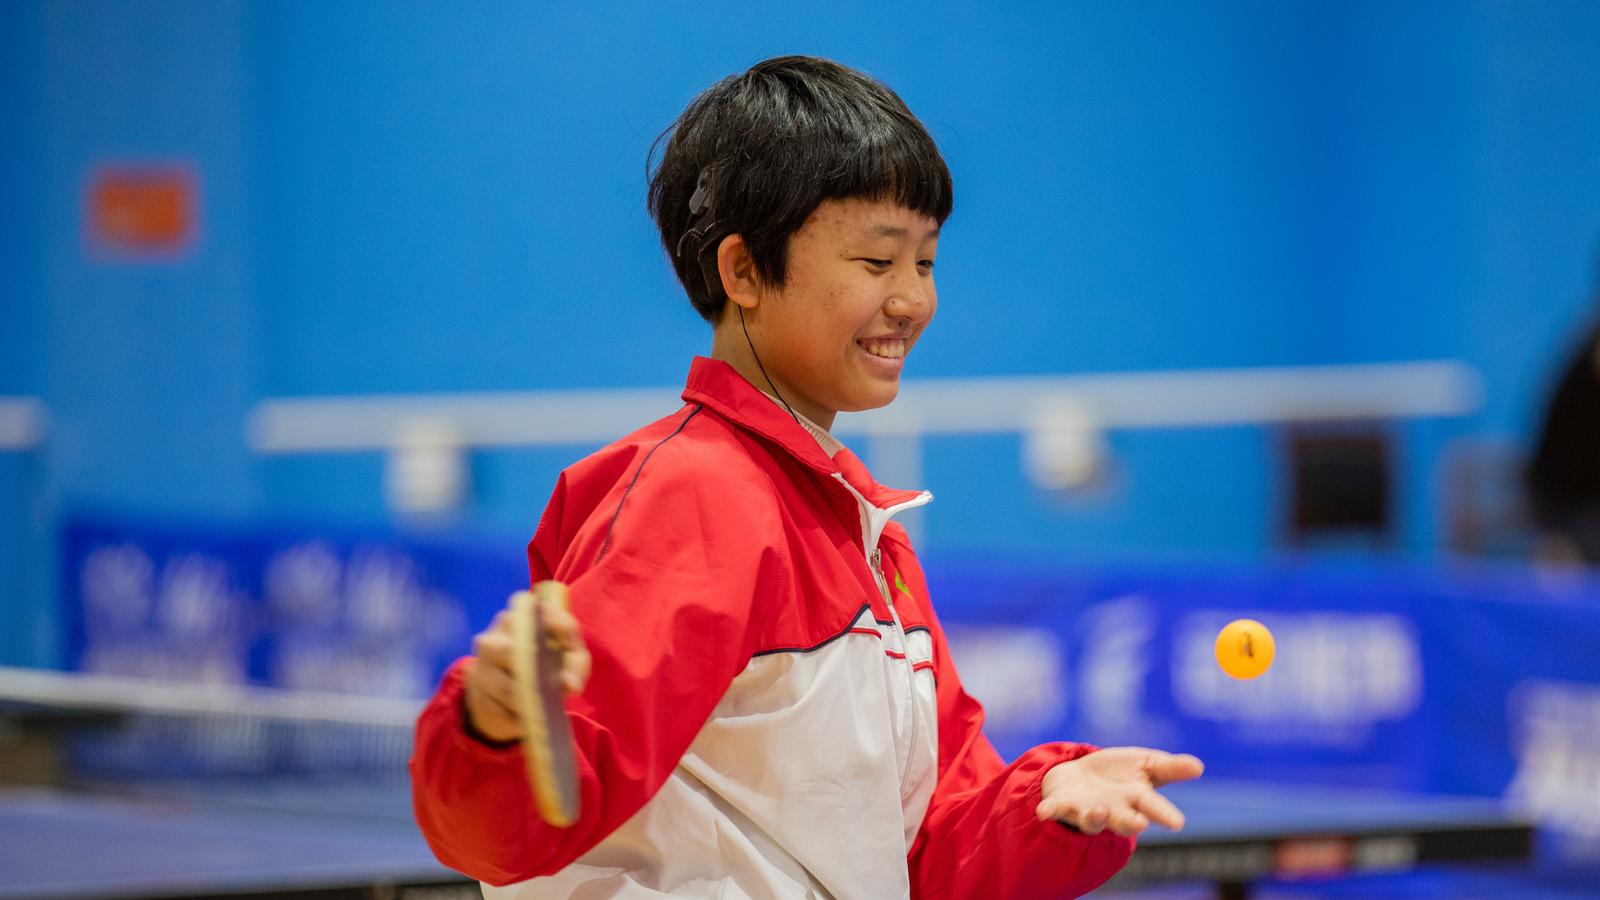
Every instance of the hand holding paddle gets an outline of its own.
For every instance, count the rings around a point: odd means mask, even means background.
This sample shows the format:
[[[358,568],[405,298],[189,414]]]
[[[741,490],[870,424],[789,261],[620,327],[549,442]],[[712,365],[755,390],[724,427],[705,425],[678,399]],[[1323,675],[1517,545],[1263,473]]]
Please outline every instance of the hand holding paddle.
[[[474,639],[475,663],[467,670],[465,699],[470,725],[485,737],[497,741],[520,740],[536,805],[543,819],[559,827],[569,826],[578,816],[577,780],[569,724],[562,703],[562,694],[580,692],[589,675],[590,656],[583,643],[578,623],[568,607],[565,584],[546,580],[535,585],[532,592],[516,592],[491,625]]]

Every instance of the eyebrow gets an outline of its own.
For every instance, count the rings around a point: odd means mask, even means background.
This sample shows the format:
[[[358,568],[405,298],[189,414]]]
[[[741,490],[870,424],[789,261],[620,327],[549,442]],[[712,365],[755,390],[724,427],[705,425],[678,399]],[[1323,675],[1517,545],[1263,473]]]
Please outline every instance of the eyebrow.
[[[868,228],[868,232],[871,237],[878,237],[901,238],[907,236],[909,232],[905,228],[884,224],[878,224]],[[927,232],[926,237],[934,237],[938,236],[940,229],[937,227]]]

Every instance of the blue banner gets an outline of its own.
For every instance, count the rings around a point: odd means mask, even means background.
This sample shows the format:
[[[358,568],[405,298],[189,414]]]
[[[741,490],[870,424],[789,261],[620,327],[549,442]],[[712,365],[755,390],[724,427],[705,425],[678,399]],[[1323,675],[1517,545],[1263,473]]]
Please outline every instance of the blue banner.
[[[65,534],[64,609],[68,667],[87,672],[209,683],[241,684],[391,697],[426,697],[448,664],[469,649],[471,634],[483,629],[511,592],[527,586],[526,560],[517,543],[470,542],[400,534],[337,534],[326,530],[189,528],[79,521]]]
[[[989,734],[1005,756],[1050,739],[1145,745],[1196,753],[1217,776],[1506,796],[1547,826],[1559,860],[1588,864],[1600,857],[1600,581],[1513,568],[1286,565],[1225,569],[1197,566],[1092,568],[988,559],[927,561],[930,583],[966,686],[987,708]],[[404,534],[338,534],[320,530],[184,528],[80,520],[67,532],[64,583],[69,665],[82,671],[400,697],[423,697],[527,576],[520,541],[451,540]],[[1276,635],[1276,661],[1259,680],[1233,681],[1214,663],[1214,640],[1222,625],[1236,618],[1257,618]]]
[[[1600,580],[1519,569],[1285,566],[1233,571],[1188,567],[1092,571],[980,561],[929,566],[929,578],[965,685],[986,706],[990,737],[1007,757],[1048,739],[1143,745],[1196,753],[1216,776],[1503,796],[1547,826],[1548,845],[1565,865],[1600,861]],[[1254,681],[1231,680],[1214,661],[1214,641],[1223,624],[1238,618],[1257,618],[1276,636],[1276,660],[1268,672]]]

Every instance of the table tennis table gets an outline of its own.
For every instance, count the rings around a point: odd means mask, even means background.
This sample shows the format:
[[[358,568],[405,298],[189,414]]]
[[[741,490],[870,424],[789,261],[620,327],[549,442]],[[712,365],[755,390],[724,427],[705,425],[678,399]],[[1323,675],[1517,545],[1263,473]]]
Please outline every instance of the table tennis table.
[[[1254,883],[1271,878],[1312,878],[1411,871],[1420,866],[1467,864],[1519,865],[1531,861],[1534,848],[1534,824],[1496,798],[1407,793],[1352,788],[1206,778],[1162,789],[1186,813],[1186,828],[1174,833],[1155,825],[1142,836],[1130,862],[1106,887],[1107,892],[1174,882],[1211,882],[1224,900],[1248,897]]]
[[[437,863],[413,820],[405,762],[420,700],[288,693],[234,685],[174,684],[0,667],[0,898],[161,898],[230,896],[335,898],[481,898],[477,884]],[[309,755],[279,757],[288,747]]]
[[[172,795],[105,795],[30,788],[0,791],[0,898],[176,898],[244,896],[341,900],[359,898],[402,898],[440,900],[482,897],[477,883],[440,865],[434,858],[406,810],[392,799],[373,800],[330,787],[313,812],[304,801],[261,791],[254,806],[242,799]],[[404,802],[404,785],[395,796]]]
[[[336,785],[277,788],[208,786],[188,794],[106,795],[29,788],[0,791],[0,898],[168,898],[204,896],[261,896],[321,898],[478,898],[477,884],[435,862],[410,817],[404,784],[353,791]],[[1244,897],[1259,878],[1404,871],[1435,863],[1517,862],[1530,858],[1533,826],[1493,800],[1203,779],[1165,791],[1186,811],[1189,826],[1177,834],[1153,826],[1126,868],[1104,891],[1181,882],[1212,881],[1223,898]]]

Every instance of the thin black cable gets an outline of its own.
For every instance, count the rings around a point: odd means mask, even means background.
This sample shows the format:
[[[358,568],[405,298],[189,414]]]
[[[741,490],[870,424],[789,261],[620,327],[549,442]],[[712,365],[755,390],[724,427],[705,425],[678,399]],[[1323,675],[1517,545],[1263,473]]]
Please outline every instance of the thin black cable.
[[[712,244],[720,240],[720,229],[713,212],[715,194],[712,185],[716,167],[714,163],[700,170],[695,190],[690,199],[690,227],[679,239],[676,255],[683,256],[685,241],[692,239],[695,245],[695,258],[699,263],[709,296],[714,299],[720,294],[724,303],[731,302],[722,288],[716,266],[707,257]],[[789,403],[784,399],[759,358],[748,330],[741,305],[738,310],[744,336],[761,373],[777,399],[804,430],[804,425]]]
[[[742,329],[752,354],[762,374],[778,400],[791,415],[804,430],[804,425],[790,405],[782,396],[775,384],[765,370],[755,349],[746,324],[742,306],[737,306]]]

